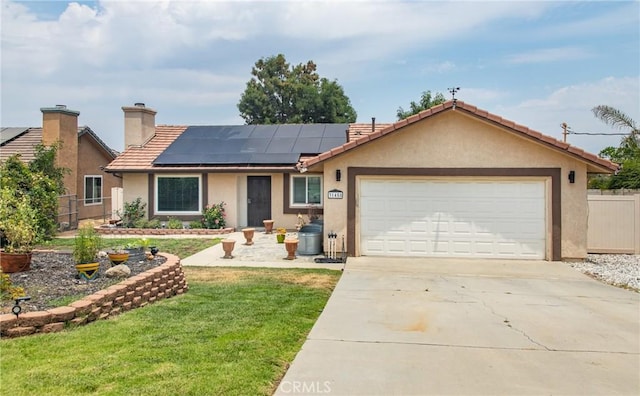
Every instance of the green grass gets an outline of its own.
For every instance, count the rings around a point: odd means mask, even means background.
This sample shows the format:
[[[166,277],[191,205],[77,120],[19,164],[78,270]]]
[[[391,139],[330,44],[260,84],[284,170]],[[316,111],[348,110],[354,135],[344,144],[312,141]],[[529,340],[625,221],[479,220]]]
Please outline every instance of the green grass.
[[[114,395],[270,395],[297,352],[325,304],[339,277],[340,272],[325,270],[197,268],[186,268],[190,289],[188,293],[125,313],[117,317],[58,333],[37,335],[1,341],[0,379],[2,394],[21,395],[45,394],[50,395],[89,394]]]
[[[165,252],[174,254],[181,258],[187,257],[216,244],[222,239],[220,238],[196,238],[182,239],[178,238],[174,239],[166,238],[148,238],[150,242],[150,246],[155,246],[159,248],[160,252]],[[74,245],[74,238],[55,238],[36,247],[38,249],[68,250],[72,250]],[[129,243],[135,244],[141,238],[103,238],[103,249],[107,249],[119,246],[123,246]]]

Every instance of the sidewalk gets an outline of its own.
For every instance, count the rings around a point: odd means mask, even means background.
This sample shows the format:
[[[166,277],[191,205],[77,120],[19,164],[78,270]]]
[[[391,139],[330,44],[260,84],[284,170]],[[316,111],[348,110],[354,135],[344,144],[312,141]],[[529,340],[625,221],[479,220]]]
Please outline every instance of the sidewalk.
[[[261,267],[284,268],[322,268],[336,270],[343,270],[343,264],[314,263],[314,259],[323,255],[308,256],[304,255],[297,255],[295,260],[285,260],[287,253],[284,244],[277,243],[275,234],[265,234],[263,229],[256,228],[253,240],[254,244],[250,246],[245,245],[245,239],[242,232],[237,232],[226,234],[220,237],[236,240],[232,259],[223,259],[224,253],[221,243],[204,250],[181,260],[183,266],[214,266],[237,267]]]

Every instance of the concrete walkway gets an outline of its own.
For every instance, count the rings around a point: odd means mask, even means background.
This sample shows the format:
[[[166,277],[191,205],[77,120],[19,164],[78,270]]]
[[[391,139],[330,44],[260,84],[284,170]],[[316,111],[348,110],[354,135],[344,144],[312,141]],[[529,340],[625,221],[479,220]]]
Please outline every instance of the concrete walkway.
[[[284,244],[277,243],[275,234],[266,234],[259,227],[254,234],[253,245],[249,246],[245,245],[245,239],[242,231],[223,235],[220,237],[236,240],[235,246],[232,254],[234,259],[223,259],[224,253],[221,243],[204,250],[181,260],[183,266],[215,266],[238,267],[262,267],[285,268],[323,268],[337,270],[343,269],[343,264],[331,264],[315,263],[313,259],[324,255],[308,256],[298,254],[294,260],[285,260],[287,253]]]
[[[640,294],[599,283],[562,263],[537,261],[365,258],[350,258],[344,273],[324,310],[279,386],[275,394],[386,395],[636,395],[640,393]]]

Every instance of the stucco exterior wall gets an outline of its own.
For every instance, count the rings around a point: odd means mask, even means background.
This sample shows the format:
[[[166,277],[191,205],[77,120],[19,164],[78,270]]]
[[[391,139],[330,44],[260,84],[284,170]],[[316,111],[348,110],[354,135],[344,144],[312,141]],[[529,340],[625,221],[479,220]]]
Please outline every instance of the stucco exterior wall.
[[[112,187],[120,187],[122,183],[121,179],[109,173],[104,172],[101,168],[107,165],[112,159],[105,153],[103,149],[97,146],[94,140],[85,134],[78,139],[78,166],[77,177],[78,215],[79,219],[98,218],[105,216],[108,220],[111,216],[111,191]],[[84,200],[85,196],[85,176],[102,176],[102,203],[98,204],[86,204]]]
[[[284,227],[292,230],[296,222],[296,215],[283,213],[284,204],[283,197],[283,175],[279,173],[267,174],[239,173],[212,173],[208,175],[208,204],[217,203],[222,201],[226,202],[225,211],[227,215],[227,226],[239,229],[247,226],[247,212],[248,208],[247,201],[247,176],[271,176],[271,216],[274,221],[274,227]]]
[[[124,202],[130,202],[140,197],[142,202],[146,203],[146,214],[148,219],[149,207],[154,204],[149,202],[149,191],[148,174],[136,173],[123,173],[123,185],[122,183],[124,198],[123,196]]]
[[[451,111],[423,120],[370,143],[328,160],[322,164],[324,169],[325,229],[334,231],[341,235],[347,235],[347,176],[349,167],[399,168],[560,168],[562,243],[561,253],[563,258],[586,258],[587,201],[586,196],[586,164],[488,123],[460,112]],[[328,191],[335,188],[344,191],[345,199],[326,199]],[[569,184],[568,174],[571,169],[576,172],[575,184]],[[334,174],[337,169],[342,170],[342,182],[336,182]]]

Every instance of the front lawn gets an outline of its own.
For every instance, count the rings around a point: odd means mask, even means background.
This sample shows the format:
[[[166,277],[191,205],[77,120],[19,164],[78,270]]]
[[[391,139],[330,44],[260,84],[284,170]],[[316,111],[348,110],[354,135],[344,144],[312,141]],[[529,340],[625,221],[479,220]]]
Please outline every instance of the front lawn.
[[[264,395],[272,393],[318,317],[340,276],[339,272],[327,270],[238,268],[186,268],[185,272],[190,286],[189,292],[115,317],[61,333],[44,334],[0,341],[0,380],[3,394],[20,395],[46,394],[51,395],[85,394],[136,395]]]
[[[219,243],[221,237],[214,237],[212,238],[148,238],[151,246],[156,246],[162,252],[174,254],[181,258],[185,258],[200,251]],[[74,245],[74,238],[55,238],[36,247],[38,249],[65,250],[72,250]],[[103,237],[102,242],[102,250],[108,250],[112,248],[129,244],[137,244],[140,238],[121,238]]]

